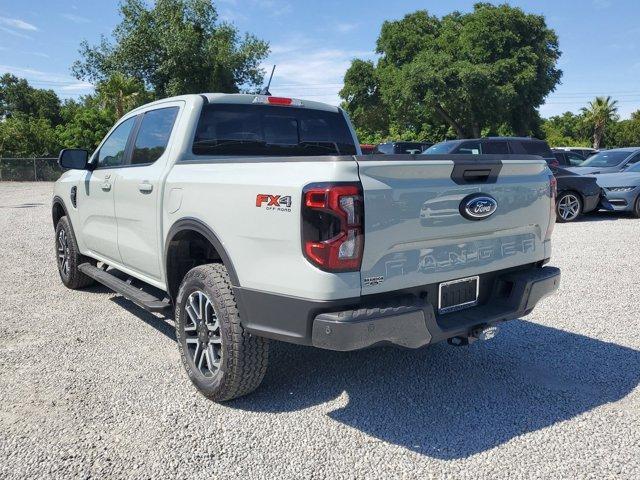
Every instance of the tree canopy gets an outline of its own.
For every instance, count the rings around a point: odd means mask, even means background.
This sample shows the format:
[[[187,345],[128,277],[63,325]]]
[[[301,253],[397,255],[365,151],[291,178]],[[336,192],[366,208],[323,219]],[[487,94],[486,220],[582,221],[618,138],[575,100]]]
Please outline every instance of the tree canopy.
[[[95,82],[104,81],[116,73],[137,79],[161,97],[183,94],[212,91],[219,92],[235,92],[256,87],[262,83],[263,75],[260,63],[268,54],[268,44],[250,34],[241,35],[233,25],[218,21],[218,15],[211,0],[158,0],[149,8],[144,0],[124,0],[120,6],[121,22],[115,27],[111,40],[103,37],[98,45],[92,46],[83,40],[80,49],[81,58],[72,65],[72,72],[79,79]]]
[[[375,48],[379,56],[376,64],[354,60],[345,77],[345,85],[341,93],[346,110],[353,115],[357,130],[366,133],[411,132],[414,137],[426,137],[428,132],[441,132],[443,126],[459,138],[479,136],[485,133],[508,133],[522,135],[539,133],[540,120],[537,109],[559,83],[562,73],[556,66],[560,53],[556,34],[546,26],[544,17],[525,13],[519,8],[478,3],[470,13],[454,12],[441,18],[436,17],[423,10],[406,15],[402,20],[384,22]],[[369,117],[362,114],[373,107],[388,113],[387,119],[378,115]]]

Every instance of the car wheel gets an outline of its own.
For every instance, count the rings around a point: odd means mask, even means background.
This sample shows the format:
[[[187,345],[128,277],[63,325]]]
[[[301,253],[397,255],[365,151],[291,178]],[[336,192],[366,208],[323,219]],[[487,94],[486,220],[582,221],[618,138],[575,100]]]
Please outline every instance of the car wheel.
[[[55,231],[55,249],[58,269],[60,277],[64,285],[71,289],[79,289],[93,284],[94,280],[78,270],[78,266],[83,263],[87,262],[95,264],[94,260],[80,254],[79,250],[71,225],[67,216],[62,216],[58,222]]]
[[[581,215],[583,207],[582,201],[579,195],[573,192],[566,192],[559,195],[556,204],[556,213],[558,222],[571,222],[577,219]]]
[[[215,401],[226,401],[248,394],[259,386],[266,372],[268,359],[269,343],[268,339],[251,335],[242,328],[236,302],[226,268],[221,264],[200,265],[190,270],[182,281],[176,301],[175,317],[176,321],[176,333],[181,359],[189,377],[198,390],[207,397]]]
[[[638,198],[637,196],[634,206],[633,212],[634,217],[639,218],[640,218],[640,195]]]

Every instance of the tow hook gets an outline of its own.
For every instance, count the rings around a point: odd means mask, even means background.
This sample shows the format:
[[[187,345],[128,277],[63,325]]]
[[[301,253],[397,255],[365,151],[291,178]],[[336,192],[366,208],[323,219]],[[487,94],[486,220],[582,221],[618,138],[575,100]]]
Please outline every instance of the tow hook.
[[[474,329],[470,332],[469,336],[456,336],[448,339],[447,341],[450,345],[455,346],[466,346],[478,340],[482,341],[486,341],[491,339],[495,337],[498,331],[498,327],[494,325],[492,326],[487,326],[479,327]]]

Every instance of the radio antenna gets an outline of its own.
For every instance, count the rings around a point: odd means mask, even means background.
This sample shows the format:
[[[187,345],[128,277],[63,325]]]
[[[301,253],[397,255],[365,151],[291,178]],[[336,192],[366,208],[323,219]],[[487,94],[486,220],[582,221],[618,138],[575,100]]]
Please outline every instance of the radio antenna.
[[[276,66],[274,63],[269,79],[269,80],[266,86],[261,89],[259,93],[260,95],[264,95],[271,96],[271,92],[270,94],[269,89]]]

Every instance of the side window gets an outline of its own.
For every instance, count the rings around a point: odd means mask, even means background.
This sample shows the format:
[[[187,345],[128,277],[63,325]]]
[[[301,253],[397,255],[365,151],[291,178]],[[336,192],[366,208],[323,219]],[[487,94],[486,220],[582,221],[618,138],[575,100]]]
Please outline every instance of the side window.
[[[131,160],[131,164],[150,164],[155,162],[164,152],[167,146],[178,110],[178,106],[147,111],[144,115],[136,137]]]
[[[123,165],[128,138],[135,123],[136,117],[132,117],[124,121],[116,128],[102,145],[97,155],[97,166],[101,168],[117,167]]]
[[[509,150],[507,142],[503,141],[488,141],[482,143],[482,154],[508,154]]]
[[[630,165],[635,164],[640,161],[640,154],[635,154],[627,163],[627,165]]]
[[[567,152],[566,154],[568,158],[570,166],[577,166],[581,164],[585,160],[581,155],[571,152]]]
[[[480,154],[480,143],[476,141],[471,141],[467,142],[463,142],[454,153],[461,154]]]

